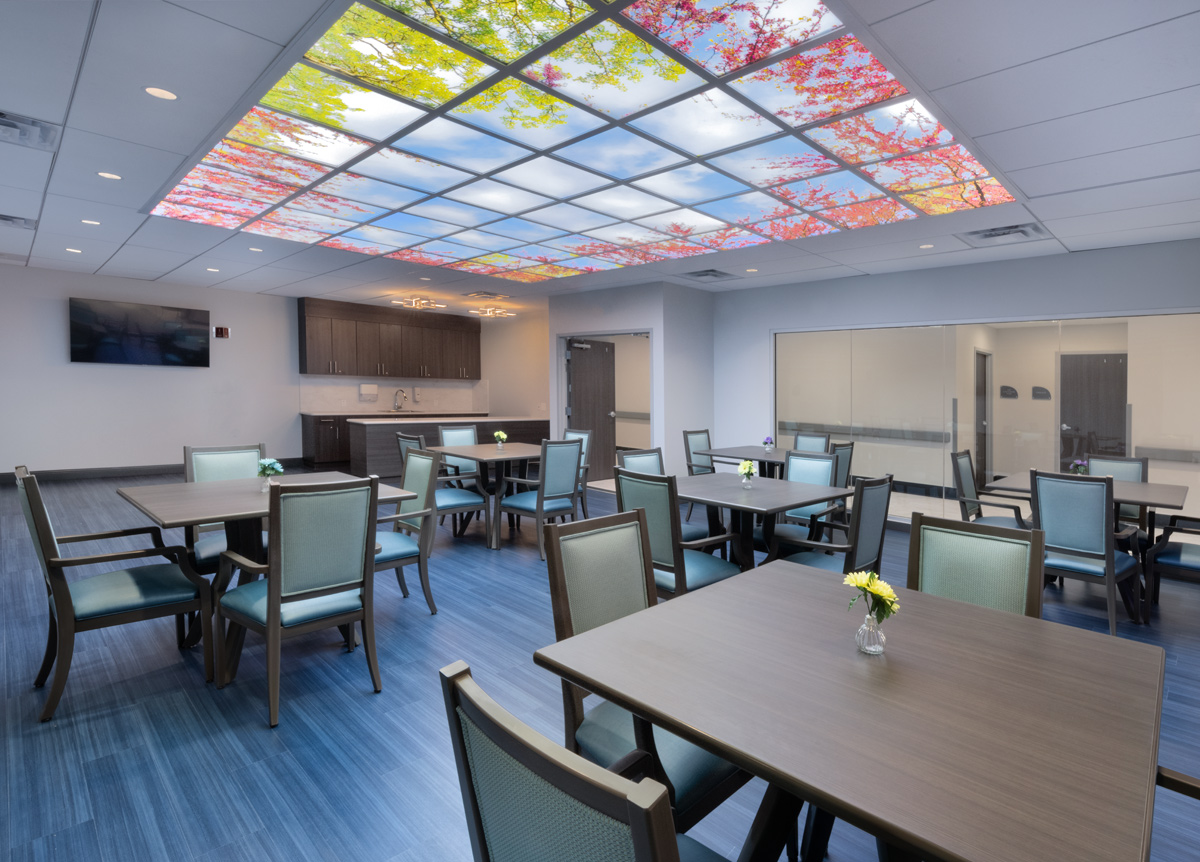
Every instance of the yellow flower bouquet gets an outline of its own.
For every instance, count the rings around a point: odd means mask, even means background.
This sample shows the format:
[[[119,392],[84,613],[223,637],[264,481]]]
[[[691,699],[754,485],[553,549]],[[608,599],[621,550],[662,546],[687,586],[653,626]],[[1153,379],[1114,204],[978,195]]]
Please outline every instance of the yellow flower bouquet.
[[[858,589],[859,593],[850,602],[848,610],[852,609],[856,601],[861,597],[866,601],[869,615],[874,617],[878,625],[899,610],[898,599],[893,588],[887,582],[881,581],[875,572],[855,572],[845,576],[844,583]]]

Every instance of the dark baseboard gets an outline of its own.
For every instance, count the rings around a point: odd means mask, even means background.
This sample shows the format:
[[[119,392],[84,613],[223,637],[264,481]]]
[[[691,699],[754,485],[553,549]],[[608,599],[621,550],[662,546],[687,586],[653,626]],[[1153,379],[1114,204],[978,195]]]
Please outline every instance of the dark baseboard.
[[[184,475],[184,465],[179,464],[142,465],[119,467],[85,468],[53,470],[33,470],[39,482],[110,478],[127,476]],[[285,470],[298,470],[307,472],[301,457],[279,459]],[[0,482],[7,484],[15,484],[15,472],[0,473]]]

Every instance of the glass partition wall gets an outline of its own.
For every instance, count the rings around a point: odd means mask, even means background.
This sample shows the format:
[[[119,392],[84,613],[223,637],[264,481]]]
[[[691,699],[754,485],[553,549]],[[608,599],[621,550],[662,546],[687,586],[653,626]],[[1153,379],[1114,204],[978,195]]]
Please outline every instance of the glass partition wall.
[[[892,473],[896,482],[891,514],[906,518],[915,510],[958,519],[950,462],[950,452],[970,449],[979,485],[1030,468],[1062,471],[1091,454],[1150,457],[1150,481],[1189,485],[1187,514],[1200,515],[1200,376],[1189,371],[1200,367],[1200,315],[1168,315],[1112,319],[1023,322],[859,330],[777,333],[775,340],[775,435],[781,446],[790,446],[797,431],[816,431],[855,443],[851,474],[872,477]]]

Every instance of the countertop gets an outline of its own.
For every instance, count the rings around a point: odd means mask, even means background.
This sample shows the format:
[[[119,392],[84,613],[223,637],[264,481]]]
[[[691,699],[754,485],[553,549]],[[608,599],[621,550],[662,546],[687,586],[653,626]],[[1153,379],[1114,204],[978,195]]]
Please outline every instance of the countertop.
[[[359,411],[347,410],[345,411],[325,411],[321,412],[301,411],[300,416],[319,417],[353,417],[364,418],[368,417],[379,418],[422,418],[427,416],[442,419],[448,416],[462,418],[486,418],[487,414],[483,412],[464,412],[453,414],[431,412],[427,413],[408,411],[402,412],[394,412],[387,410]]]
[[[394,414],[390,416],[380,417],[376,414],[366,414],[375,418],[352,418],[347,420],[349,424],[373,425],[388,424],[407,424],[439,422],[454,423],[462,423],[476,420],[490,423],[503,422],[530,421],[548,421],[548,417],[516,416],[465,416],[461,415],[451,416],[436,414]]]

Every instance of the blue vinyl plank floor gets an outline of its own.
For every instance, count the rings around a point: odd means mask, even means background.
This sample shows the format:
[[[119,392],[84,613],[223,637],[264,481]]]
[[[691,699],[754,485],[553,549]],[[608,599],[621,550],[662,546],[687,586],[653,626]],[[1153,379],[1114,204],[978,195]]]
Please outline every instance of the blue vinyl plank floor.
[[[13,487],[0,488],[0,571],[9,590],[0,609],[4,744],[0,751],[0,860],[330,860],[436,862],[471,858],[436,670],[459,658],[469,662],[477,679],[502,705],[557,742],[563,733],[559,681],[532,664],[532,651],[554,640],[548,586],[530,520],[514,535],[503,525],[501,551],[486,550],[481,523],[473,523],[465,537],[453,539],[448,524],[439,530],[429,571],[440,613],[428,614],[414,567],[406,569],[411,596],[405,600],[390,569],[376,578],[376,624],[383,692],[374,695],[362,649],[347,654],[336,631],[318,632],[283,644],[280,727],[268,729],[264,647],[250,634],[236,681],[221,691],[204,683],[201,653],[176,650],[173,620],[160,620],[80,634],[66,692],[51,723],[36,722],[44,692],[32,689],[46,637],[46,594]],[[1200,775],[1200,585],[1166,580],[1151,626],[1140,627],[1120,618],[1118,635],[1160,645],[1167,651],[1160,763]],[[142,516],[114,493],[117,486],[179,480],[173,477],[136,477],[45,482],[42,487],[57,529],[65,534],[144,524]],[[1200,804],[1160,790],[1156,807],[1153,861],[1188,862],[1200,858]],[[756,779],[692,831],[694,838],[735,859],[765,786]],[[1107,630],[1103,590],[1071,581],[1045,593],[1046,618],[1097,631]],[[873,860],[874,839],[843,823],[835,825],[829,860]],[[907,557],[907,534],[889,530],[882,567],[884,579],[903,584]],[[614,511],[612,496],[593,492],[589,501],[593,516]],[[72,553],[99,552],[98,545],[71,546]],[[166,543],[183,543],[180,531],[166,531]]]

